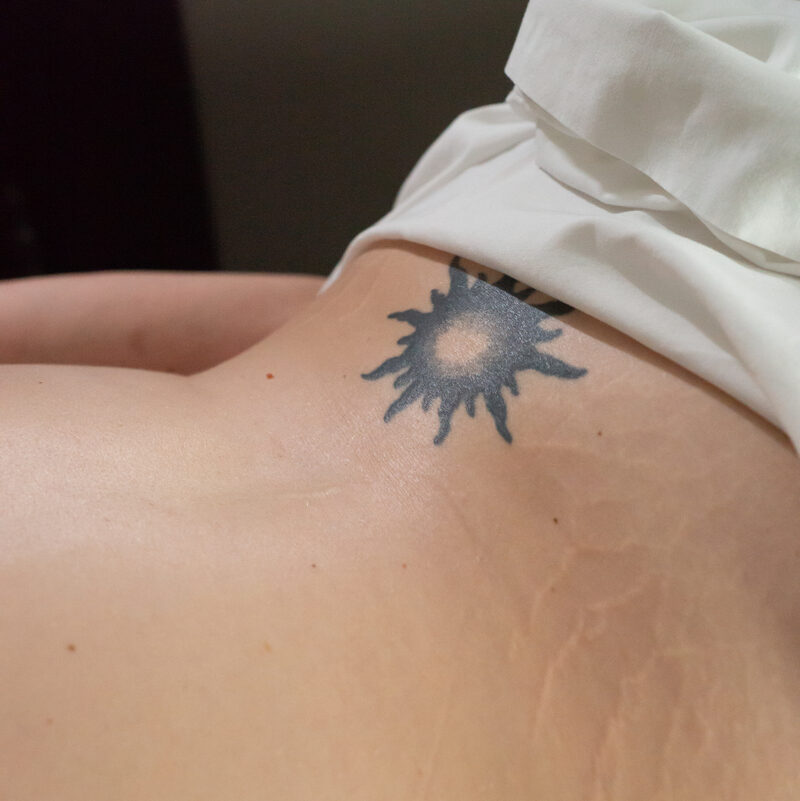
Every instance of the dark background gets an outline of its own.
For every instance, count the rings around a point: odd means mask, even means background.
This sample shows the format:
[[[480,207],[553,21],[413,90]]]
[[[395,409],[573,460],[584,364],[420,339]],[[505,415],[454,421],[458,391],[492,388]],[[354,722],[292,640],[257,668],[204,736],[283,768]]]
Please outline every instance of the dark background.
[[[116,268],[214,268],[217,264],[184,44],[177,8],[173,3],[137,0],[125,4],[109,0],[3,0],[0,30],[0,202],[2,206],[2,269],[5,276]]]
[[[0,277],[111,269],[267,270],[329,273],[351,238],[387,211],[400,184],[424,149],[458,113],[480,104],[502,101],[510,86],[502,70],[524,9],[525,0],[348,0],[246,0],[130,0],[4,0],[0,38]]]

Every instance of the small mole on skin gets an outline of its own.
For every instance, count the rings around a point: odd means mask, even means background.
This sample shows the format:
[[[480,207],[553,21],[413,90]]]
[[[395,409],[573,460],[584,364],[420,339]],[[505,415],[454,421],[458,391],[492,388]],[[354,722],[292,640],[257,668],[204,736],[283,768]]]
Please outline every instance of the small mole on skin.
[[[597,436],[602,436],[602,431],[598,431],[597,434]]]
[[[269,643],[265,641],[264,644],[264,648],[265,652],[269,652],[268,653],[272,651],[271,647]]]
[[[71,643],[66,646],[67,650],[71,652],[75,652],[76,650],[76,646],[73,644]]]
[[[553,521],[556,524],[558,524],[558,519],[559,518],[555,517],[554,516]]]
[[[53,723],[53,719],[51,718],[47,718],[46,720],[46,724],[48,725],[52,725]]]
[[[271,379],[275,377],[274,376],[272,373],[267,373],[266,375],[267,379]]]
[[[407,564],[405,563],[404,564],[403,562],[402,567],[404,570],[407,566]]]
[[[311,567],[314,568],[316,568],[317,567],[316,563],[312,563]]]

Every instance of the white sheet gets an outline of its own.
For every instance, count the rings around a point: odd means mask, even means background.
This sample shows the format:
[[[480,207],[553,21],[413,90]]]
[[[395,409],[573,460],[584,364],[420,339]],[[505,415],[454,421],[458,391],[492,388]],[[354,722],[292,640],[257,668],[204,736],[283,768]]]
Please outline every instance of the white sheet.
[[[713,383],[783,429],[800,448],[800,1],[782,0],[532,0],[505,70],[515,85],[506,102],[461,114],[428,150],[407,179],[391,212],[354,239],[320,291],[325,291],[351,259],[379,238],[405,239],[456,253],[504,272],[593,315]]]

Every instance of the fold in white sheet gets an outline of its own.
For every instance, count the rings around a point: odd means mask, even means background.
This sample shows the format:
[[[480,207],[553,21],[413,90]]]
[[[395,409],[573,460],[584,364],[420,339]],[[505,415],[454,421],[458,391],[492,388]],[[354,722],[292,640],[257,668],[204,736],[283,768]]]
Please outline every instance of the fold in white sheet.
[[[424,155],[406,181],[391,212],[353,241],[321,290],[334,282],[347,262],[372,243],[385,238],[407,239],[458,254],[499,270],[582,309],[710,381],[785,430],[800,451],[800,193],[800,3],[790,0],[535,0],[529,5],[506,69],[515,86],[505,102],[461,114]]]
[[[748,258],[763,258],[766,266],[800,275],[800,180],[800,4],[794,0],[678,0],[645,3],[622,0],[536,0],[529,5],[506,69],[518,89],[518,111],[560,123],[571,135],[642,172],[689,209],[716,233],[749,243]],[[757,247],[773,252],[760,256]]]

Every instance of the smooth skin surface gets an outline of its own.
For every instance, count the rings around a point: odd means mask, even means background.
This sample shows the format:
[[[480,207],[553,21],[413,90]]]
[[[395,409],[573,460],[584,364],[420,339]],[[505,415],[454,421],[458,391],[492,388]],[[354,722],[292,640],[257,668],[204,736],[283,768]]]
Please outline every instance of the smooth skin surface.
[[[0,368],[0,476],[0,642],[0,796],[20,801],[117,799],[335,801],[523,801],[709,801],[795,801],[800,783],[796,756],[800,743],[798,659],[800,473],[796,457],[783,434],[700,380],[577,310],[540,321],[538,331],[563,331],[537,343],[537,351],[587,372],[569,379],[531,368],[516,373],[517,395],[504,387],[509,443],[480,395],[472,418],[462,403],[438,446],[438,398],[423,412],[423,395],[383,420],[404,388],[392,385],[400,373],[363,378],[414,342],[396,343],[434,318],[416,317],[416,329],[396,313],[433,314],[431,291],[453,295],[452,255],[406,244],[388,242],[360,256],[329,289],[253,348],[192,377],[118,368],[13,365]],[[549,301],[536,294],[443,326],[417,370],[443,397],[452,379],[491,363],[497,314],[531,315]],[[500,275],[462,260],[470,285],[480,271],[494,284]]]
[[[320,276],[285,273],[256,274],[248,273],[179,272],[130,270],[41,276],[0,281],[0,364],[28,364],[32,363],[127,367],[188,375],[210,368],[252,346],[278,328],[315,297],[323,280]]]

